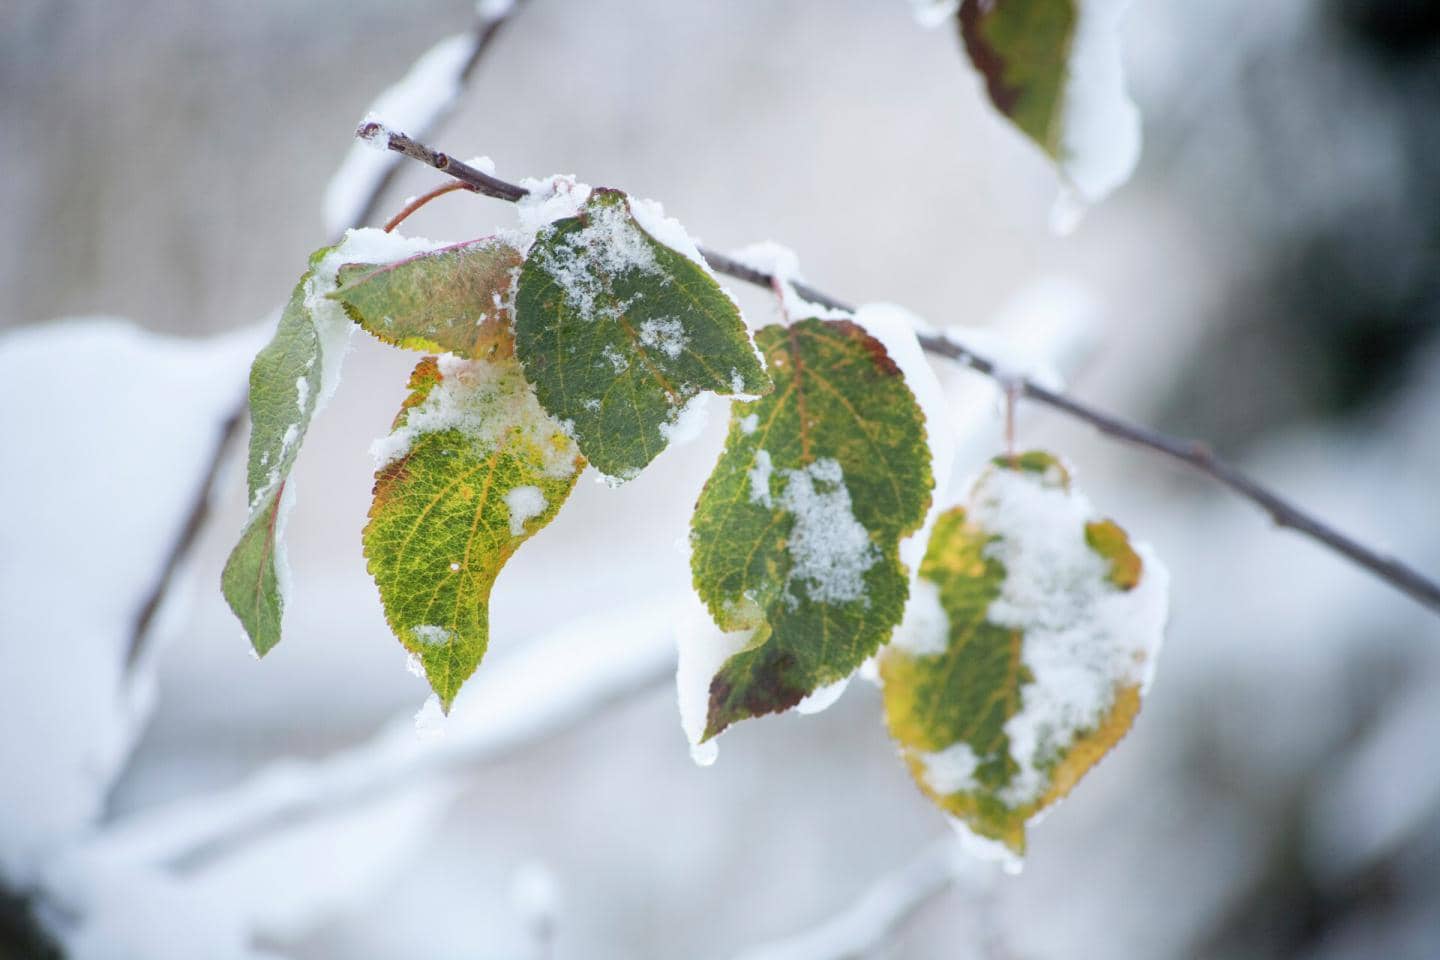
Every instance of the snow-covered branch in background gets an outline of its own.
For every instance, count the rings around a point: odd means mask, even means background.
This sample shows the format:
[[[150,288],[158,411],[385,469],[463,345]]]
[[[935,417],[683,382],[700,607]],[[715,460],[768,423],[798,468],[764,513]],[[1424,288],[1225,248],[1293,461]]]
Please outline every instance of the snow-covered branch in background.
[[[982,874],[993,877],[994,871],[968,859],[952,836],[947,835],[933,842],[906,864],[882,876],[855,901],[831,918],[800,934],[754,947],[739,955],[735,960],[850,960],[864,956],[884,945],[918,911],[967,876],[974,876],[978,888]]]
[[[475,29],[443,39],[423,54],[402,79],[379,95],[368,110],[367,117],[416,131],[434,132],[453,112],[472,72],[495,35],[514,12],[517,0],[482,0],[477,4]],[[363,143],[355,143],[325,189],[323,211],[327,235],[338,236],[347,228],[362,225],[374,215],[376,205],[394,176],[400,159],[365,149]]]

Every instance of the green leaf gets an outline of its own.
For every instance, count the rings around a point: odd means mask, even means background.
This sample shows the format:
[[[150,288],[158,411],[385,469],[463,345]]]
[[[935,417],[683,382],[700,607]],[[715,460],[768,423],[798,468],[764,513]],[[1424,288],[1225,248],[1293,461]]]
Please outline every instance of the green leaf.
[[[418,658],[430,683],[447,711],[463,682],[474,672],[489,643],[488,601],[501,567],[522,543],[554,517],[572,489],[584,463],[570,437],[538,405],[513,356],[471,361],[428,357],[418,364],[409,383],[411,391],[379,456],[387,462],[377,471],[370,520],[362,535],[368,567],[378,586],[389,624],[401,643]]]
[[[787,709],[818,688],[846,677],[885,642],[904,612],[909,576],[898,555],[899,542],[923,523],[933,484],[923,413],[884,346],[853,322],[809,319],[789,326],[768,326],[756,336],[776,383],[772,395],[734,405],[726,446],[699,499],[691,525],[692,567],[696,588],[722,631],[754,630],[747,647],[727,660],[711,682],[706,739],[739,719]]]
[[[973,64],[983,77],[993,105],[1056,161],[1062,161],[1064,95],[1078,14],[1075,0],[964,0],[959,9],[958,20],[964,46]]]
[[[504,239],[485,238],[414,256],[388,266],[349,264],[339,270],[340,287],[328,295],[342,303],[352,320],[375,337],[400,347],[427,352],[446,352],[469,358],[485,357],[497,350],[508,353],[512,347],[510,291],[524,255]]]
[[[704,390],[728,394],[762,394],[771,386],[753,350],[736,305],[700,265],[651,237],[636,220],[624,193],[597,188],[578,215],[543,227],[522,268],[516,295],[516,351],[544,409],[569,426],[583,454],[603,473],[623,480],[634,476],[663,450],[685,404]]]
[[[1094,518],[1090,504],[1072,488],[1067,470],[1050,454],[1031,453],[1015,458],[998,458],[977,482],[966,506],[945,511],[936,521],[907,619],[879,660],[887,722],[921,791],[975,835],[996,842],[1015,856],[1025,853],[1025,824],[1064,795],[1130,729],[1163,635],[1168,577],[1154,557],[1134,548],[1118,524]]]
[[[286,482],[321,393],[324,358],[321,332],[306,302],[317,264],[334,248],[323,248],[310,257],[310,268],[295,287],[281,315],[275,336],[257,355],[251,367],[249,398],[251,429],[247,467],[250,510],[245,527],[222,572],[222,593],[248,634],[257,653],[264,656],[279,641],[283,606],[280,578],[284,563],[279,541],[283,520]]]

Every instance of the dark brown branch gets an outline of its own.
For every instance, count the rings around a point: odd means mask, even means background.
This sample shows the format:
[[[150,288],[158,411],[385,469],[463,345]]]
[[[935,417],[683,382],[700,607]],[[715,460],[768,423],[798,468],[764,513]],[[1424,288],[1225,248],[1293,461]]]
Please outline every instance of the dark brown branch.
[[[1375,551],[1310,514],[1217,457],[1201,442],[1174,438],[1091,407],[1064,394],[1047,389],[1026,378],[1010,374],[993,361],[939,334],[921,334],[917,338],[927,352],[955,360],[1020,392],[1024,396],[1089,424],[1108,436],[1158,453],[1204,474],[1265,511],[1278,526],[1294,530],[1331,549],[1433,611],[1440,612],[1440,585],[1398,560]],[[529,193],[525,188],[499,179],[453,159],[400,132],[391,131],[378,124],[363,124],[357,135],[445,172],[478,192],[514,203]],[[699,251],[714,271],[763,288],[772,288],[778,278],[724,254],[703,248]],[[795,282],[794,289],[804,299],[829,308],[851,310],[847,303],[807,285]]]
[[[242,397],[240,402],[221,425],[214,450],[190,504],[177,538],[172,544],[155,582],[141,604],[132,627],[126,654],[127,674],[140,658],[155,617],[184,561],[188,558],[209,515],[211,493],[227,452],[246,420],[246,398]],[[466,85],[501,29],[515,13],[521,0],[493,15],[482,12],[478,14],[474,26],[476,41],[470,55],[461,68],[458,80],[460,87]],[[392,183],[400,165],[397,161],[376,181],[352,226],[360,226],[369,221]]]

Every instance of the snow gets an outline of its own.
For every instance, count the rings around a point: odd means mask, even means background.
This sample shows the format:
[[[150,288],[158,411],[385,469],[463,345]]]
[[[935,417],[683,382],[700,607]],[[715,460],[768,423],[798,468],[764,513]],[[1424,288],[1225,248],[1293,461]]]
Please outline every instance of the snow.
[[[843,470],[834,458],[824,457],[801,469],[782,471],[787,482],[779,504],[792,515],[793,523],[786,543],[791,563],[787,581],[787,601],[793,604],[799,602],[791,590],[799,583],[814,602],[830,604],[848,603],[865,598],[865,573],[879,561],[879,553],[864,526],[855,518],[850,494],[844,482]]]
[[[641,323],[638,331],[639,341],[643,346],[659,350],[671,359],[678,358],[689,341],[679,318],[648,318]]]
[[[571,306],[586,320],[601,317],[618,317],[630,304],[622,302],[600,310],[596,299],[608,289],[608,279],[633,273],[660,274],[661,270],[652,247],[633,219],[627,215],[623,204],[599,204],[587,208],[587,219],[583,228],[565,234],[557,248],[549,245],[532,248],[530,256],[538,259],[547,276],[557,284]],[[546,227],[541,227],[540,237],[545,237]]]
[[[826,710],[837,702],[849,686],[849,678],[847,677],[832,683],[822,686],[800,701],[794,708],[797,713],[803,715],[812,715],[820,713]]]
[[[1107,581],[1108,561],[1087,545],[1083,535],[1085,523],[1098,519],[1087,499],[1051,475],[1041,480],[1029,473],[992,467],[983,474],[970,499],[969,519],[999,537],[986,547],[986,553],[1002,563],[1007,573],[1000,594],[988,609],[988,621],[1024,633],[1022,660],[1035,679],[1021,688],[1022,707],[1004,726],[1018,771],[1001,798],[1013,808],[1038,799],[1046,787],[1045,762],[1069,747],[1076,732],[1096,727],[1113,704],[1116,689],[1138,685],[1142,693],[1149,687],[1164,630],[1168,605],[1168,573],[1145,544],[1133,544],[1143,563],[1143,574],[1137,587],[1124,591]]]
[[[547,225],[556,221],[577,216],[592,192],[591,186],[578,182],[573,175],[557,175],[546,178],[526,178],[521,180],[519,185],[527,191],[515,205],[521,228],[526,233],[533,235]]]
[[[450,629],[436,625],[422,625],[411,628],[411,636],[421,644],[430,645],[443,645],[449,643],[453,637],[453,633]]]
[[[385,91],[372,103],[366,118],[406,131],[422,139],[452,110],[461,90],[461,73],[474,52],[477,36],[473,31],[443,39],[421,56],[403,78]],[[397,154],[375,151],[370,144],[361,141],[352,144],[346,157],[326,187],[323,209],[326,232],[332,236],[349,227],[356,226],[369,200],[386,174],[401,159]]]
[[[698,265],[708,274],[713,273],[700,252],[698,246],[678,220],[665,216],[662,204],[657,201],[630,196],[629,201],[630,211],[643,230],[658,242],[682,254]]]
[[[927,29],[932,29],[953,21],[960,5],[960,0],[910,0],[912,8],[912,13],[917,23]]]
[[[1139,110],[1126,93],[1121,43],[1121,24],[1131,0],[1079,0],[1077,22],[1073,39],[1064,94],[1060,167],[1063,187],[1051,220],[1056,230],[1063,233],[1073,229],[1087,204],[1097,203],[1130,178],[1139,160],[1141,141]]]
[[[527,521],[541,514],[547,505],[543,492],[537,486],[525,485],[510,489],[504,497],[510,516],[510,529],[513,536],[522,536],[525,532],[524,526]]]
[[[945,653],[949,645],[949,618],[941,603],[938,587],[926,577],[917,577],[912,580],[909,598],[903,619],[893,635],[890,645],[903,650],[915,656],[931,656]]]
[[[718,745],[715,738],[701,744],[707,723],[711,682],[726,661],[745,647],[754,633],[749,630],[726,632],[719,629],[696,597],[692,595],[679,621],[677,632],[678,658],[676,673],[677,701],[682,729],[689,743],[692,760],[699,766],[708,767],[718,758]]]
[[[764,240],[728,252],[728,256],[746,266],[770,275],[777,282],[780,299],[780,322],[787,323],[810,318],[833,319],[850,319],[848,312],[822,306],[803,299],[794,288],[794,284],[803,281],[798,256],[792,249],[772,240]]]
[[[979,759],[969,744],[964,742],[958,742],[940,751],[917,755],[923,766],[922,775],[928,787],[937,794],[943,796],[973,790],[976,785],[974,774],[979,764]]]
[[[689,444],[701,435],[709,421],[709,404],[711,393],[699,393],[690,399],[679,411],[672,420],[662,423],[659,429],[668,446]]]
[[[25,886],[49,855],[96,822],[106,794],[148,713],[151,686],[148,657],[128,677],[124,665],[130,628],[184,518],[175,505],[189,503],[219,435],[221,421],[243,400],[250,359],[268,337],[273,321],[204,341],[151,336],[119,319],[93,318],[61,321],[0,336],[0,380],[12,401],[0,405],[0,433],[13,457],[0,476],[0,497],[15,508],[0,529],[0,663],[0,798],[0,879]],[[57,370],[63,370],[66,387],[57,387]]]
[[[743,434],[753,434],[758,427],[758,414],[753,413],[739,419],[739,426]]]
[[[476,14],[483,19],[491,21],[501,20],[511,15],[515,8],[516,0],[476,0]]]
[[[770,486],[773,469],[770,453],[764,449],[756,450],[754,466],[747,472],[750,484],[750,497],[751,501],[767,508],[773,507],[773,502]]]
[[[541,468],[548,477],[563,477],[573,474],[576,451],[572,442],[554,442],[565,435],[561,426],[543,410],[515,361],[468,360],[444,354],[437,361],[441,378],[422,402],[407,411],[405,424],[372,444],[370,450],[378,469],[406,455],[415,441],[424,435],[454,429],[463,431],[481,450],[490,451],[517,430],[532,439],[542,455]]]

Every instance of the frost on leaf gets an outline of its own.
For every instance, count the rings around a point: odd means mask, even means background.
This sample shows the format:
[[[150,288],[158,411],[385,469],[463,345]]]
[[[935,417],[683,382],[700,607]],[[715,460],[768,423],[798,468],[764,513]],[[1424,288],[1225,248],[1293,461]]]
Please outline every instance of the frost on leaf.
[[[658,241],[637,221],[623,192],[595,189],[578,215],[542,226],[521,271],[516,296],[516,351],[544,409],[568,426],[585,456],[604,474],[627,480],[663,450],[689,402],[705,390],[723,394],[760,394],[769,389],[769,381],[756,356],[737,307],[705,269],[682,252]]]
[[[1162,637],[1168,597],[1168,574],[1145,546],[1133,547],[1119,525],[1095,517],[1088,501],[1072,488],[1065,466],[1047,453],[997,459],[978,480],[966,505],[942,513],[932,535],[910,611],[879,663],[887,722],[919,787],[963,828],[1017,857],[1025,852],[1025,824],[1062,797],[1129,730],[1149,682]]]
[[[429,241],[366,229],[348,231],[341,244],[317,250],[281,314],[274,338],[257,355],[250,370],[249,399],[251,430],[247,468],[250,514],[222,574],[222,593],[248,634],[256,652],[263,655],[279,643],[287,573],[283,545],[284,518],[293,499],[287,488],[293,464],[310,422],[338,385],[340,366],[354,328],[340,305],[329,298],[342,263],[358,260],[386,264],[434,247]]]
[[[1139,123],[1137,111],[1125,92],[1118,31],[1128,0],[963,0],[958,11],[959,32],[970,60],[983,77],[991,103],[1056,162],[1069,192],[1086,202],[1096,202],[1131,176],[1139,153]]]
[[[474,672],[488,645],[488,600],[499,570],[521,544],[554,517],[573,487],[584,462],[570,437],[539,406],[513,356],[498,356],[488,360],[425,357],[413,371],[408,396],[389,436],[373,449],[379,461],[369,522],[363,533],[365,555],[380,592],[387,619],[398,639],[418,660],[447,711],[462,683]]]
[[[386,266],[347,264],[339,271],[339,287],[329,296],[341,302],[353,321],[379,339],[404,348],[427,352],[446,352],[468,358],[486,357],[496,350],[508,353],[514,347],[511,332],[511,288],[524,256],[513,245],[499,238],[486,238],[435,250]]]
[[[845,678],[885,642],[903,615],[909,576],[898,555],[899,541],[920,527],[929,505],[933,483],[923,415],[909,387],[880,342],[850,321],[809,319],[788,327],[769,326],[756,335],[776,385],[772,395],[734,404],[727,444],[698,501],[690,529],[695,586],[721,631],[754,630],[745,648],[727,659],[710,682],[706,738],[712,737],[738,719],[789,709],[820,688]]]

